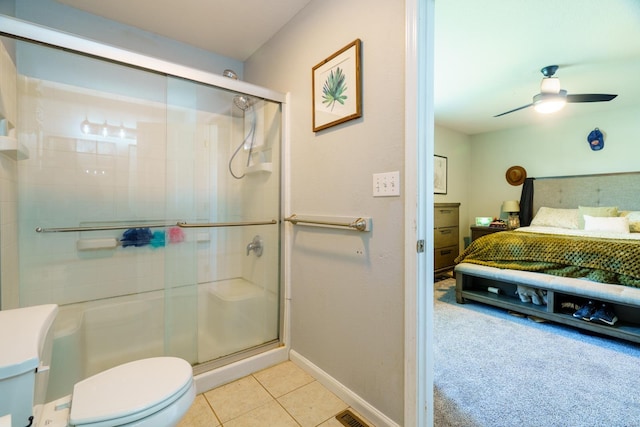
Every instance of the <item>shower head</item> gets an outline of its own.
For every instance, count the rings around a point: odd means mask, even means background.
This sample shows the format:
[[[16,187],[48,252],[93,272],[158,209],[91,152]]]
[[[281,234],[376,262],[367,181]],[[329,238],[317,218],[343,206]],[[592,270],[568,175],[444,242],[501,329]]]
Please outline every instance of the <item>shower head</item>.
[[[248,96],[244,95],[237,95],[233,97],[233,102],[235,106],[244,111],[245,111],[254,104],[255,100],[252,98]]]
[[[233,102],[240,110],[245,111],[252,106],[255,101],[251,97],[243,95],[237,95],[233,97]],[[233,79],[238,81],[238,76],[233,70],[229,69],[225,69],[222,74],[225,77]]]
[[[222,74],[225,77],[230,78],[236,80],[238,79],[238,76],[233,70],[229,69],[225,69]]]

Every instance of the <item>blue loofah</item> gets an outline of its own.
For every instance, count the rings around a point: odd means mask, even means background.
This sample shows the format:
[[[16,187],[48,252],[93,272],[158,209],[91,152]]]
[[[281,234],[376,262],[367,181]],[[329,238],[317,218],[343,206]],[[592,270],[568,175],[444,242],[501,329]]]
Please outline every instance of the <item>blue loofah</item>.
[[[152,233],[150,228],[133,228],[125,231],[121,239],[122,245],[123,247],[134,246],[138,247],[143,246],[150,244],[152,237]]]
[[[153,248],[164,247],[165,245],[165,232],[163,231],[154,231],[151,240],[151,245]]]

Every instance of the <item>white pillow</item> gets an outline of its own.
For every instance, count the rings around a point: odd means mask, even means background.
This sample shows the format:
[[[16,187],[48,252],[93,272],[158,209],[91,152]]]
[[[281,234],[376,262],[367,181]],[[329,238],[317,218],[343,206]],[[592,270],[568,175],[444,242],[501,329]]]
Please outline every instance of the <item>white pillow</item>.
[[[589,215],[595,217],[618,217],[618,207],[591,207],[579,206],[578,209],[578,226],[580,229],[584,229],[584,216]]]
[[[540,207],[530,225],[533,226],[539,226],[554,227],[570,229],[579,229],[578,213],[578,209],[565,209],[544,207]]]
[[[629,221],[627,217],[595,217],[588,215],[584,215],[585,225],[584,229],[587,231],[591,231],[612,232],[629,234]]]
[[[619,216],[628,218],[629,222],[629,226],[630,232],[640,232],[640,211],[623,211],[621,212],[620,212]]]

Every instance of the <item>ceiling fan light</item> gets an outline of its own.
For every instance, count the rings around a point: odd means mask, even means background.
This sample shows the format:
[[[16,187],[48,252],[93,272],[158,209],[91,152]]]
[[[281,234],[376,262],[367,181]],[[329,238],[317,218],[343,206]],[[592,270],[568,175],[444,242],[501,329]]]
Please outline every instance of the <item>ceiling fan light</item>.
[[[533,102],[535,110],[540,113],[544,114],[548,114],[556,112],[560,110],[565,106],[566,102],[566,91],[561,90],[559,94],[548,94],[542,93],[535,96]]]
[[[560,83],[558,77],[546,77],[542,79],[541,86],[541,93],[558,94],[560,91]]]
[[[544,114],[548,114],[556,112],[560,110],[565,106],[566,102],[565,100],[555,99],[557,100],[549,100],[541,102],[533,107],[538,112]]]

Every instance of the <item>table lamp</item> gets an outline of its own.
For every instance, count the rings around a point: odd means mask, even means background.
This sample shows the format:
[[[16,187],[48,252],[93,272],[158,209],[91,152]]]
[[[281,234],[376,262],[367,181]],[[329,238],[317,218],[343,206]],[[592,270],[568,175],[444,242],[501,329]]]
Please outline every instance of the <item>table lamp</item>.
[[[520,227],[519,214],[520,209],[518,200],[511,200],[509,201],[504,201],[502,207],[502,211],[508,213],[509,215],[507,223],[507,229],[514,229]]]

